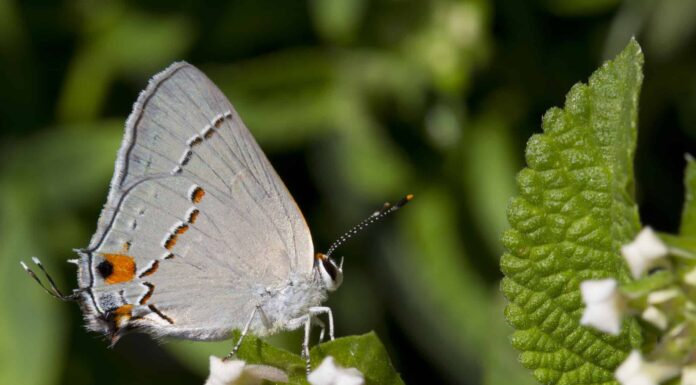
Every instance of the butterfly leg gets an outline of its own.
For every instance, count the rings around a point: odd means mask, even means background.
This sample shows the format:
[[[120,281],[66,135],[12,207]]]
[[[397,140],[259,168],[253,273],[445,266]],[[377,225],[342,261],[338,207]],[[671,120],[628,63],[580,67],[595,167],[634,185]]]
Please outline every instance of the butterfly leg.
[[[313,318],[321,314],[327,314],[328,319],[329,323],[329,336],[331,341],[335,340],[334,333],[334,322],[331,309],[328,307],[323,306],[321,307],[310,307],[309,309],[310,317]]]
[[[311,370],[311,366],[309,350],[309,339],[313,317],[311,313],[303,317],[305,318],[304,337],[302,345],[302,352],[301,356],[305,359],[306,363],[306,372],[308,376]]]
[[[318,342],[320,343],[324,341],[325,336],[326,326],[322,320],[318,318],[314,317],[312,322],[318,326],[320,327],[320,331],[319,338]]]
[[[252,312],[242,331],[240,336],[238,340],[232,350],[228,355],[223,358],[223,361],[226,361],[232,358],[236,353],[240,347],[243,340],[247,333],[254,318],[254,317],[259,310],[259,306],[257,305]]]
[[[306,371],[308,375],[311,370],[311,366],[309,350],[309,341],[312,323],[317,324],[323,328],[319,339],[323,339],[324,329],[323,321],[315,317],[321,314],[327,314],[329,322],[329,335],[331,340],[334,340],[334,325],[332,313],[330,307],[310,307],[307,315],[294,320],[296,322],[304,322],[304,337],[302,345],[302,351],[301,355],[306,361]]]

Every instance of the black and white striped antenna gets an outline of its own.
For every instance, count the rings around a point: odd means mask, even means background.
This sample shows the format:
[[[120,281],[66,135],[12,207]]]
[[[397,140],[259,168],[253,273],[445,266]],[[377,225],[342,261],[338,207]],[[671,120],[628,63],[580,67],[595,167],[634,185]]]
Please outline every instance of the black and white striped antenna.
[[[343,234],[331,245],[325,255],[329,258],[338,247],[370,225],[396,211],[413,199],[413,194],[408,194],[392,206],[388,201],[381,209],[375,212]]]

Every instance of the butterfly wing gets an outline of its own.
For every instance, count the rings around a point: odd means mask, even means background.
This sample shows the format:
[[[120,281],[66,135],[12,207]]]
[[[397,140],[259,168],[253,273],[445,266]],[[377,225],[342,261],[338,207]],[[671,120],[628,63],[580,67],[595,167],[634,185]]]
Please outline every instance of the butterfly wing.
[[[126,125],[126,133],[119,153],[108,199],[88,248],[80,251],[79,291],[83,292],[83,306],[90,328],[114,334],[128,323],[149,326],[158,333],[205,339],[221,337],[222,332],[241,327],[255,305],[253,298],[260,288],[282,284],[294,274],[311,274],[313,261],[313,248],[310,233],[299,209],[266,157],[225,96],[204,74],[191,65],[182,62],[174,64],[153,78],[138,99]]]

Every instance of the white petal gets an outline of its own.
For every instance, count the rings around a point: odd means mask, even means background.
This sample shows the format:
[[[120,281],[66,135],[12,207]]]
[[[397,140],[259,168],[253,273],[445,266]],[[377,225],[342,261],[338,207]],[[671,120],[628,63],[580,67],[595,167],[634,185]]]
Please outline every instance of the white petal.
[[[586,326],[590,326],[600,331],[614,335],[618,335],[620,333],[621,327],[622,314],[616,310],[616,308],[612,306],[596,305],[588,305],[584,311],[580,323]]]
[[[580,286],[583,300],[586,305],[580,322],[582,325],[591,326],[601,331],[615,335],[620,333],[622,317],[623,317],[623,301],[619,292],[616,280],[612,279],[605,279],[601,280],[591,280],[583,281]]]
[[[634,349],[624,362],[619,366],[615,372],[615,377],[621,385],[656,385],[679,374],[679,367],[676,366],[649,362],[644,361],[640,352]]]
[[[616,280],[611,278],[606,279],[594,280],[588,280],[581,282],[580,287],[583,300],[586,304],[591,303],[598,303],[605,302],[616,294],[618,285]]]
[[[228,385],[239,379],[242,375],[245,366],[245,362],[240,360],[229,360],[225,361],[215,356],[210,356],[210,374],[205,384],[206,385]]]
[[[687,366],[682,369],[681,380],[681,385],[696,385],[696,366]]]
[[[621,247],[621,253],[624,257],[631,271],[632,276],[637,279],[641,277],[644,272],[648,269],[648,265],[646,259],[642,254],[638,246],[634,244],[630,243]]]
[[[680,291],[677,289],[666,289],[664,290],[656,291],[649,294],[646,301],[650,304],[658,304],[663,303],[672,299],[680,295]]]
[[[274,382],[288,382],[289,380],[287,373],[280,369],[275,367],[264,365],[247,365],[244,371],[244,373],[249,375],[255,378],[262,379]]]
[[[319,367],[308,375],[307,380],[312,385],[364,385],[364,378],[361,372],[355,368],[343,368],[336,365],[333,357],[327,356],[319,366]]]
[[[638,373],[639,373],[643,364],[642,356],[637,350],[633,350],[617,369],[615,372],[615,378],[622,384],[628,381]]]
[[[668,248],[650,227],[646,227],[635,237],[634,243],[639,246],[645,256],[651,259],[661,258],[667,256],[669,251]]]
[[[653,306],[648,306],[643,312],[641,316],[643,319],[651,323],[661,330],[665,330],[668,324],[668,320],[664,313],[657,308]]]
[[[633,350],[622,364],[617,369],[615,372],[615,378],[623,385],[658,385],[647,373],[646,368],[646,364],[643,360],[642,356],[639,351]]]
[[[684,282],[692,286],[696,286],[696,268],[693,269],[684,275]]]
[[[274,367],[263,365],[246,365],[245,361],[237,360],[230,360],[224,361],[216,356],[210,356],[210,374],[205,385],[252,385],[261,384],[263,380],[267,380],[275,382],[289,382],[287,374],[283,371]]]
[[[628,264],[634,278],[638,278],[658,260],[667,256],[669,251],[668,247],[663,243],[650,227],[645,227],[636,237],[632,242],[621,247],[621,252]]]

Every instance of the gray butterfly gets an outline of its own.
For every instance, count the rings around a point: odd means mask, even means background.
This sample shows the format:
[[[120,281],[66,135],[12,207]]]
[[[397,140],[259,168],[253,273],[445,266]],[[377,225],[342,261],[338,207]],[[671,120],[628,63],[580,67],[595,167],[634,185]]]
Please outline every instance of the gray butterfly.
[[[44,286],[35,274],[22,262],[24,269],[51,294],[65,300],[75,300],[80,303],[88,329],[108,335],[114,344],[126,331],[140,330],[155,336],[169,336],[195,340],[230,339],[232,330],[241,330],[242,334],[228,357],[234,355],[248,331],[260,336],[305,327],[305,336],[302,351],[309,371],[308,339],[312,323],[325,327],[318,315],[327,313],[330,339],[335,338],[331,308],[321,306],[328,292],[336,290],[343,281],[342,263],[337,264],[330,256],[337,246],[364,227],[401,207],[411,199],[411,194],[394,205],[387,204],[341,237],[326,254],[314,253],[311,234],[297,205],[266,157],[226,97],[204,74],[190,64],[179,61],[153,77],[136,102],[126,124],[126,132],[119,152],[108,198],[89,246],[78,250],[78,287],[68,297],[59,291],[48,274],[49,287]],[[46,273],[39,260],[33,261]]]

